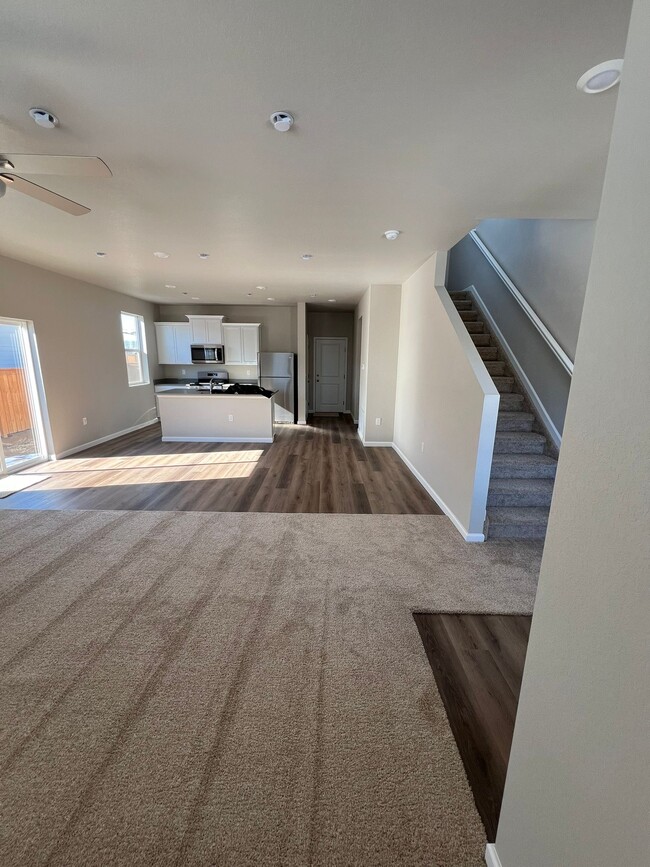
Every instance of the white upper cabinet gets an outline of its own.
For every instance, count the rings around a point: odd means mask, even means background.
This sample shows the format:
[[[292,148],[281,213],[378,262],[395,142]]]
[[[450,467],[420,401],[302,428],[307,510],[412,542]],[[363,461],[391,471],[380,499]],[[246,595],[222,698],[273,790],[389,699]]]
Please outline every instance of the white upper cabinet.
[[[260,340],[260,325],[251,324],[241,326],[242,360],[242,364],[249,365],[247,364],[257,365],[258,361],[258,357]]]
[[[260,339],[260,324],[256,323],[245,324],[237,323],[224,323],[222,327],[225,359],[225,365],[257,365]]]
[[[186,323],[155,323],[156,338],[158,353],[158,360],[160,364],[191,364],[190,338],[190,326]]]
[[[202,316],[188,315],[189,324],[191,335],[191,344],[206,345],[210,345],[214,344],[219,345],[223,343],[222,324],[223,316]]]

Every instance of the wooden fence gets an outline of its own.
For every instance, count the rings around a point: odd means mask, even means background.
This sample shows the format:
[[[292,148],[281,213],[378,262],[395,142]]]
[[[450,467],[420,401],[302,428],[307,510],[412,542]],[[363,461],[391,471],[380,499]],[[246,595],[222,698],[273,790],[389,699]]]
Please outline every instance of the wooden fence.
[[[31,423],[29,405],[23,371],[15,368],[2,368],[0,372],[0,436],[7,436],[16,432],[31,429]]]

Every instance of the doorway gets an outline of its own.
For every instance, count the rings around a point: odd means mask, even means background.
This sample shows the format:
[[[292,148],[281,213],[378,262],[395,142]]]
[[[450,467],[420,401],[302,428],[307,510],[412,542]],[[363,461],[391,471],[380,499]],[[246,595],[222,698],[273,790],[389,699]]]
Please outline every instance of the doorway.
[[[343,412],[347,410],[346,401],[347,379],[347,350],[348,342],[347,338],[336,338],[314,337],[314,412]]]
[[[26,321],[0,318],[0,475],[19,471],[47,459],[47,448],[41,398],[37,374],[38,369],[32,323]]]

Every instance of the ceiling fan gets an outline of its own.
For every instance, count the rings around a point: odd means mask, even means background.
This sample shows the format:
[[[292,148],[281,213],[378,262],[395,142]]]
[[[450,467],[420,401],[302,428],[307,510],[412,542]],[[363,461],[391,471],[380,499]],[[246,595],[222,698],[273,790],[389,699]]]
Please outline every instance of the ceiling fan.
[[[22,177],[22,175],[56,175],[98,178],[103,177],[111,177],[112,173],[104,161],[94,156],[41,155],[33,154],[0,154],[0,199],[10,189],[20,192],[72,215],[79,216],[89,213],[90,209]]]

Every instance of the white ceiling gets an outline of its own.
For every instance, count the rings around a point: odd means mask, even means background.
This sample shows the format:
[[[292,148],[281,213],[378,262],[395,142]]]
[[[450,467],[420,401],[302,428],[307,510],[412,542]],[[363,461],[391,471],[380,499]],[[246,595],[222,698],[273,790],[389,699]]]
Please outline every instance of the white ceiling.
[[[248,303],[275,297],[276,303],[337,298],[340,303],[355,301],[368,284],[402,282],[436,249],[447,249],[483,217],[594,218],[597,212],[617,92],[588,97],[577,92],[574,82],[590,65],[622,55],[631,0],[397,0],[186,0],[180,4],[150,0],[4,0],[0,32],[0,151],[99,155],[113,169],[111,180],[48,178],[45,185],[92,208],[89,215],[75,218],[11,191],[0,201],[0,253],[144,298],[177,303],[198,296],[202,302]],[[37,104],[58,114],[61,127],[50,132],[34,126],[26,111]],[[267,119],[275,108],[293,111],[297,123],[287,135],[274,132]],[[384,241],[382,231],[395,227],[404,231],[398,242]],[[154,249],[169,252],[167,261],[153,258]],[[315,254],[309,263],[299,259],[303,251]]]

